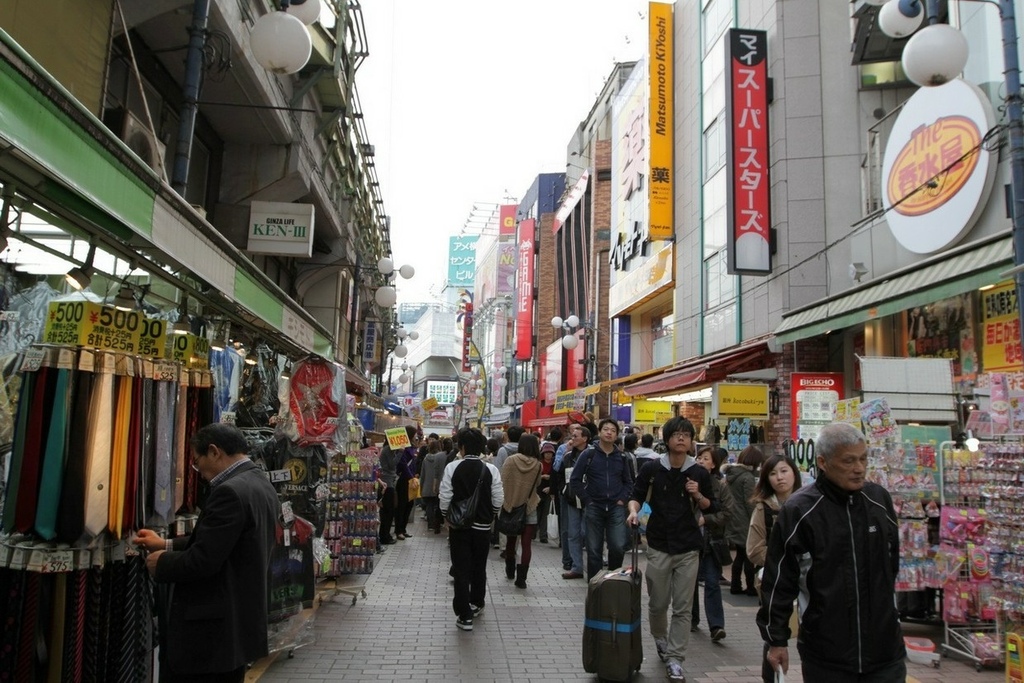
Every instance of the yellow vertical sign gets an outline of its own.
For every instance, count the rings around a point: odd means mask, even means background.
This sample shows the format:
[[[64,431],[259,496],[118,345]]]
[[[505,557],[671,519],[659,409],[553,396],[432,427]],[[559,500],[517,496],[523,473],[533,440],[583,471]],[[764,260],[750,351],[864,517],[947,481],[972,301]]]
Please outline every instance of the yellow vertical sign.
[[[651,240],[672,240],[674,235],[673,222],[673,145],[674,123],[673,72],[673,4],[650,2],[649,7],[649,44],[648,67],[649,94],[648,109],[650,150],[648,176],[649,234]]]
[[[986,372],[1013,371],[1020,370],[1023,358],[1019,324],[1019,315],[1014,281],[1005,281],[981,293],[982,325],[982,369]]]

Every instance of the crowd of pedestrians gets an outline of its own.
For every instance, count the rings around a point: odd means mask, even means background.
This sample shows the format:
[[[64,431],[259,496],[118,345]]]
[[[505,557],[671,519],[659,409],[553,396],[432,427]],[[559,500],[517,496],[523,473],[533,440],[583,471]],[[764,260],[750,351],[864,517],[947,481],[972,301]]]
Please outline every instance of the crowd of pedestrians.
[[[877,632],[849,633],[858,647],[830,648],[828,636],[796,626],[795,602],[807,619],[826,621],[837,610],[886,623],[885,639],[899,637],[898,618],[891,608],[898,557],[898,533],[892,524],[892,503],[885,491],[865,482],[866,459],[863,435],[842,425],[826,426],[818,443],[819,480],[805,484],[797,465],[785,455],[766,456],[757,446],[747,446],[731,464],[728,451],[711,444],[697,448],[695,427],[683,417],[673,417],[662,426],[657,450],[653,434],[622,433],[616,420],[589,421],[549,432],[544,439],[518,426],[486,436],[479,429],[463,428],[452,440],[408,428],[409,446],[396,450],[384,445],[379,458],[380,542],[383,546],[407,539],[410,516],[419,504],[429,532],[440,534],[447,526],[457,628],[469,632],[487,604],[487,558],[492,549],[501,549],[506,579],[526,591],[534,541],[560,544],[563,580],[592,579],[605,569],[619,570],[632,543],[646,554],[647,624],[670,681],[685,681],[683,667],[691,633],[701,626],[700,592],[704,597],[704,616],[713,644],[727,637],[722,591],[760,596],[758,623],[764,639],[763,678],[769,683],[788,668],[788,640],[795,638],[803,660],[806,651],[817,673],[841,674],[839,680],[901,682],[902,637],[879,645]],[[850,536],[845,545],[823,540],[813,532],[845,505]],[[845,592],[832,579],[813,581],[818,566],[836,568],[837,575],[853,572]],[[495,523],[500,511],[506,535],[500,535]],[[870,577],[857,562],[872,564]],[[731,578],[722,574],[731,563]]]

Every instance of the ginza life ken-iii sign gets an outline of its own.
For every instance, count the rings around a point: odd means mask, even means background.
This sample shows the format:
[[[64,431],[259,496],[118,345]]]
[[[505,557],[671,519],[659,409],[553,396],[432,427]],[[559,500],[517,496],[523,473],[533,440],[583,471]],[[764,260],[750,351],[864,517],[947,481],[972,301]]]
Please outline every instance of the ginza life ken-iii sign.
[[[263,253],[311,257],[312,252],[312,241],[314,225],[314,208],[312,204],[252,201],[250,211],[247,251],[254,253]]]

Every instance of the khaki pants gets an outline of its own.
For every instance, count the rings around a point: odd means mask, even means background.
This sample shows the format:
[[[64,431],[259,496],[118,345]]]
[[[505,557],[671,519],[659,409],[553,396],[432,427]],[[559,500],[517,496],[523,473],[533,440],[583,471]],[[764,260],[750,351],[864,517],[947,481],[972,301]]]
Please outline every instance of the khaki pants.
[[[690,635],[692,602],[699,564],[699,550],[672,555],[650,548],[647,552],[646,580],[649,596],[649,613],[650,631],[654,639],[667,639],[667,659],[674,659],[681,663],[685,657]],[[668,622],[668,612],[670,605],[672,612],[671,623]]]

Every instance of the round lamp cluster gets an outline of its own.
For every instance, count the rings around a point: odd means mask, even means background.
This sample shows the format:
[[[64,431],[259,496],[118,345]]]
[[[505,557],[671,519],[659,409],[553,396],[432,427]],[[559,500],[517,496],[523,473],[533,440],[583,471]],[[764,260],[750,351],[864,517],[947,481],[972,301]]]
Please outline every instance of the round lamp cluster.
[[[571,314],[563,320],[560,316],[556,316],[551,319],[552,328],[563,329],[566,333],[561,340],[562,347],[568,350],[573,350],[577,348],[579,344],[579,339],[575,333],[576,329],[580,326],[580,318],[574,314]]]
[[[902,67],[908,79],[919,86],[938,86],[956,78],[963,72],[968,56],[968,42],[961,32],[948,24],[936,23],[930,17],[928,24],[921,27],[926,14],[923,0],[867,0],[871,5],[881,5],[877,23],[884,34],[896,39],[911,37],[903,48]]]

